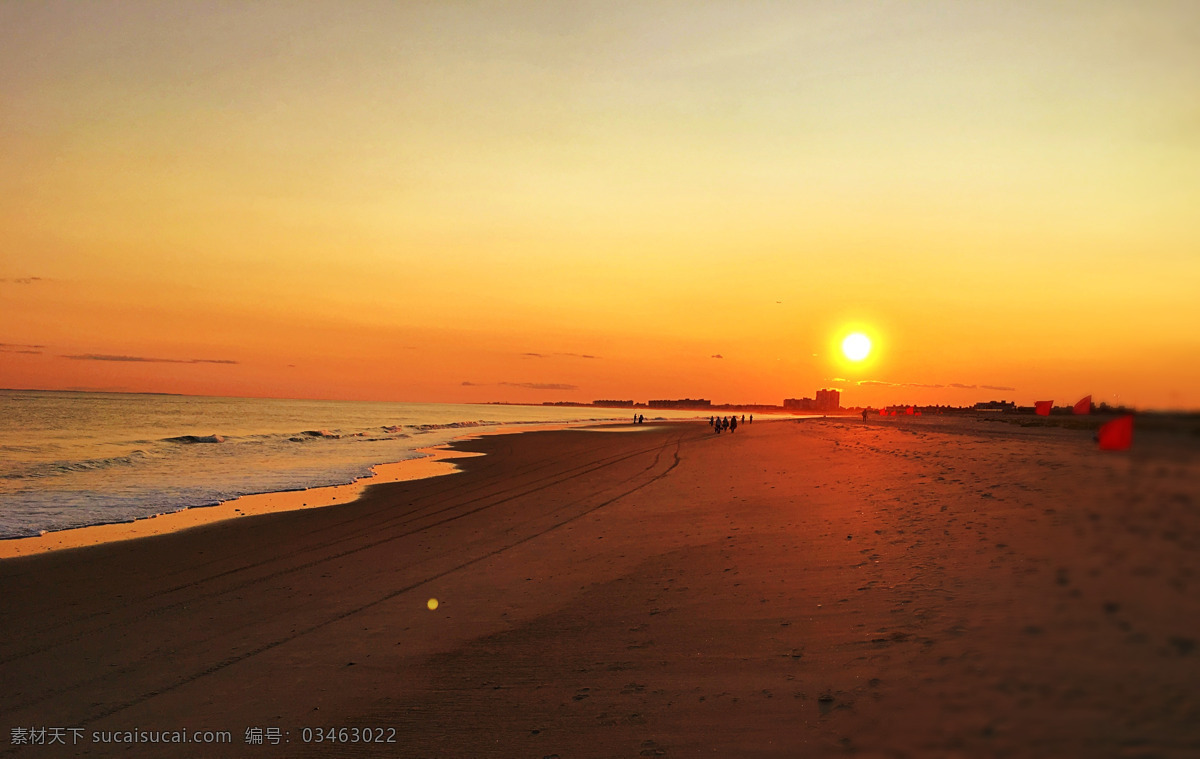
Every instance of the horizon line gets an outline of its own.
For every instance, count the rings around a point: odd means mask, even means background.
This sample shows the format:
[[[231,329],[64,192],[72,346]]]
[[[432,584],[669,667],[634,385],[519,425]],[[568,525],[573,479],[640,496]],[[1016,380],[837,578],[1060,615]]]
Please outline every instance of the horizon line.
[[[19,388],[1,387],[0,392],[28,392],[131,395],[257,400],[276,400],[357,403],[401,403],[467,405],[512,405],[538,407],[557,404],[619,409],[625,406],[597,406],[594,401],[512,401],[502,400],[480,401],[431,401],[372,399],[353,399],[330,397],[252,396],[152,391],[45,388]],[[1137,413],[1200,415],[1200,408],[1181,408],[1141,407],[1126,405],[1113,405],[1101,402],[1113,409],[1122,409]],[[935,403],[899,402],[884,404],[849,406],[839,406],[839,410],[862,409],[910,406],[917,408],[944,407],[954,409],[970,409],[973,404],[965,406]],[[711,408],[772,406],[784,411],[782,403],[774,404],[752,403],[712,403]],[[698,410],[709,407],[696,406],[671,410]],[[1052,408],[1071,408],[1071,403],[1061,406],[1056,405]],[[1033,408],[1029,406],[1017,404],[1017,408]],[[994,398],[988,400],[975,403],[993,402]],[[644,405],[638,408],[649,408]]]

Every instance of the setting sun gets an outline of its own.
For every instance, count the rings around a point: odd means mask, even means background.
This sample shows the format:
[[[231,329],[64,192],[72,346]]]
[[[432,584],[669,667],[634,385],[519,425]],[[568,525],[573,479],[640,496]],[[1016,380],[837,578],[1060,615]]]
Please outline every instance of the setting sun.
[[[849,335],[842,341],[842,351],[846,358],[852,361],[862,361],[870,354],[871,348],[871,341],[866,335],[858,332]]]

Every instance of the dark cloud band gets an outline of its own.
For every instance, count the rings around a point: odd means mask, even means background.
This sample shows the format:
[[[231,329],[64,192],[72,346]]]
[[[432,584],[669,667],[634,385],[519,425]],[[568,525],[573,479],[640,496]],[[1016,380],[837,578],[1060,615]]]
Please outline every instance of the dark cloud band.
[[[239,361],[223,359],[174,359],[134,356],[98,354],[79,354],[75,355],[65,355],[61,357],[73,360],[88,361],[122,362],[139,363],[167,363],[190,364],[208,364],[237,365]]]

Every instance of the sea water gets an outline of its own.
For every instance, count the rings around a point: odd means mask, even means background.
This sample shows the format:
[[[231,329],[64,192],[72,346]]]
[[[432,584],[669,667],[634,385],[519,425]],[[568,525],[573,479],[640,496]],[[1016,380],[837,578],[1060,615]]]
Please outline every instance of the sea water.
[[[129,521],[188,508],[212,505],[243,495],[345,484],[371,475],[371,466],[422,456],[416,449],[445,443],[474,429],[632,419],[633,410],[580,407],[322,401],[8,390],[0,392],[0,538],[13,538],[90,525]],[[698,412],[656,410],[646,418],[695,418]]]

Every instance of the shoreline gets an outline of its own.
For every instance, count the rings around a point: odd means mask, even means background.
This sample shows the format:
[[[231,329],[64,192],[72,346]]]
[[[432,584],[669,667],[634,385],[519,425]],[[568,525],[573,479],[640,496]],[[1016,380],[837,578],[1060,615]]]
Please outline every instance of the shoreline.
[[[371,486],[439,477],[460,472],[454,461],[482,454],[457,451],[450,448],[454,443],[492,435],[521,434],[527,432],[560,430],[597,424],[587,421],[578,425],[564,424],[498,426],[482,430],[475,428],[470,432],[441,444],[413,449],[422,456],[372,466],[370,475],[348,483],[295,490],[249,494],[208,506],[199,506],[157,514],[128,521],[89,525],[45,532],[40,535],[0,539],[0,560],[157,536],[244,517],[343,505],[355,501]]]
[[[458,459],[477,455],[450,450],[448,443],[415,450],[424,456],[371,467],[371,475],[346,484],[317,487],[301,490],[250,494],[209,506],[192,507],[128,521],[91,525],[46,532],[40,535],[0,540],[0,560],[162,535],[243,517],[327,507],[353,502],[371,485],[410,481],[453,474],[460,471],[452,462]]]

